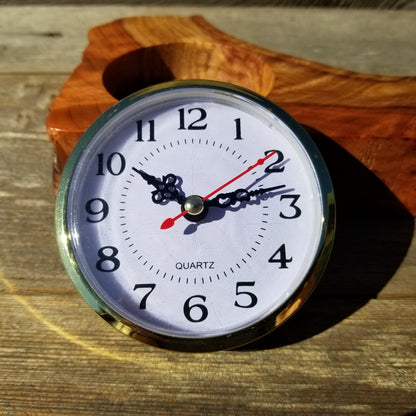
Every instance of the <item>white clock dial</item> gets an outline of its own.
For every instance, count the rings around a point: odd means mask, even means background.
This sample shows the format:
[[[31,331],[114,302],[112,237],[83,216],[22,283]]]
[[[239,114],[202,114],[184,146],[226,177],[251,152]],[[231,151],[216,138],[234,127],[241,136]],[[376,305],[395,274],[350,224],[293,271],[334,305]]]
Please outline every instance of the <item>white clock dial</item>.
[[[333,196],[329,177],[319,154],[308,136],[287,114],[259,96],[228,84],[195,81],[164,84],[129,97],[99,119],[86,134],[76,148],[65,170],[58,197],[57,225],[64,261],[78,289],[98,312],[139,338],[165,347],[186,350],[207,350],[232,347],[248,342],[269,331],[291,314],[311,291],[324,267],[332,241],[333,223]]]

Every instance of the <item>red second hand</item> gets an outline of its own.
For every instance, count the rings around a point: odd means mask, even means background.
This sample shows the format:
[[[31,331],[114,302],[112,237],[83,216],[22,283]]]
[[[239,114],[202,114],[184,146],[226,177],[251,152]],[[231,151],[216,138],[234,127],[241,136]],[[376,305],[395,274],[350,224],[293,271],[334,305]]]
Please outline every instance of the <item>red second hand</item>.
[[[201,200],[204,201],[208,199],[215,194],[230,184],[249,172],[258,166],[263,164],[266,160],[278,152],[277,151],[273,151],[263,158],[258,160],[255,164],[251,166],[243,172],[219,187],[210,193]],[[171,227],[175,224],[175,221],[188,213],[188,210],[184,210],[174,218],[168,218],[161,224],[161,229],[167,229]]]

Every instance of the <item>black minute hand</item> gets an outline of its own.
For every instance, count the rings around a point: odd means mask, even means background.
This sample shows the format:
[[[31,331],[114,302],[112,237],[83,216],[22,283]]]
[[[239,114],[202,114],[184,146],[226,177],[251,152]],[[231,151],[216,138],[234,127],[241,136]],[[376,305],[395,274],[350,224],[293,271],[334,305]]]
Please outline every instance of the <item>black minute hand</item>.
[[[211,199],[205,201],[206,206],[210,206],[222,208],[225,208],[231,205],[235,205],[235,204],[248,201],[252,198],[275,190],[285,188],[285,184],[267,188],[262,188],[252,191],[248,191],[244,189],[238,189],[235,191],[228,193],[222,193]]]
[[[132,169],[137,173],[150,185],[156,188],[152,193],[152,201],[157,204],[160,204],[166,201],[175,200],[181,203],[181,197],[179,194],[179,190],[176,186],[178,183],[178,179],[175,175],[170,173],[163,176],[161,180],[156,177],[134,167]]]

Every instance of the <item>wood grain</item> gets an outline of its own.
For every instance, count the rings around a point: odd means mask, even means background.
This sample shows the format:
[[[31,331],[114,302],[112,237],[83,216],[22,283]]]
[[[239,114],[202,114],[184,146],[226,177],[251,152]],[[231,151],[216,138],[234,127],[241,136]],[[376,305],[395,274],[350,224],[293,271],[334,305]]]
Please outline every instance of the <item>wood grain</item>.
[[[416,76],[416,67],[414,63],[413,40],[416,36],[416,11],[403,11],[343,10],[316,8],[301,9],[266,7],[210,7],[170,5],[165,7],[120,5],[98,7],[58,6],[2,6],[0,17],[0,41],[2,45],[0,65],[0,74],[32,74],[37,73],[70,74],[80,61],[82,53],[88,42],[87,35],[88,29],[111,21],[118,17],[174,15],[188,17],[192,15],[201,15],[218,28],[235,37],[270,50],[356,72],[400,76]],[[72,18],[68,25],[68,15]],[[51,60],[55,55],[60,58]]]
[[[292,7],[331,7],[356,8],[393,9],[415,9],[412,0],[318,0],[224,0],[211,0],[207,1],[197,0],[183,0],[179,3],[189,6],[201,5],[208,6],[241,6],[243,5],[251,7],[277,6]],[[83,0],[14,0],[10,1],[0,0],[0,5],[5,3],[17,5],[38,4],[62,5],[73,4],[83,5]],[[144,4],[149,5],[168,6],[172,4],[169,0],[153,0],[149,1],[125,0],[121,1],[107,0],[90,0],[88,4],[112,4],[116,3],[127,4]]]
[[[398,216],[370,215],[357,220],[355,203],[341,202],[347,215],[340,215],[334,251],[326,276],[312,298],[292,321],[251,349],[194,355],[156,349],[121,335],[95,314],[76,292],[60,261],[54,235],[53,148],[43,127],[48,107],[79,60],[85,46],[87,28],[124,15],[149,14],[149,8],[119,6],[83,7],[1,7],[0,19],[0,244],[0,416],[85,415],[251,415],[376,415],[401,416],[414,414],[416,410],[415,347],[416,241],[413,219]],[[343,68],[359,67],[376,71],[371,57],[385,51],[385,63],[376,67],[378,72],[394,63],[401,74],[413,74],[404,45],[413,45],[413,27],[406,14],[397,13],[392,21],[383,13],[351,12],[327,12],[263,8],[227,10],[207,7],[199,11],[234,34],[242,33],[249,41],[264,39],[266,46],[280,39],[269,39],[273,24],[279,23],[275,33],[288,34],[285,42],[273,43],[278,51],[285,46],[287,52],[310,58],[306,46],[319,48],[324,62],[333,62],[334,46],[330,40],[356,50],[355,54],[338,55]],[[409,37],[393,48],[383,37],[369,32],[371,47],[363,56],[362,34],[356,23],[365,21],[372,27],[407,27]],[[331,170],[337,172],[338,187],[352,186],[342,173],[344,168],[360,169],[361,164],[337,144]],[[365,169],[365,183],[384,199],[396,199],[376,175]],[[380,209],[379,200],[356,188],[371,210]],[[298,24],[313,20],[311,32],[293,35]],[[320,132],[311,131],[324,151],[329,137]],[[167,11],[165,7],[150,10],[159,15]],[[395,41],[398,32],[392,29],[390,40]],[[62,36],[39,36],[60,31]],[[318,37],[325,32],[331,33],[327,40]],[[395,53],[399,50],[405,53],[400,60]]]
[[[92,29],[89,33],[89,44],[85,50],[82,61],[62,88],[60,95],[54,100],[46,122],[48,133],[56,149],[58,176],[76,142],[97,117],[119,100],[140,89],[163,81],[187,79],[211,79],[234,83],[259,93],[285,109],[303,124],[323,134],[339,145],[377,176],[397,198],[410,215],[416,215],[416,78],[396,78],[359,74],[337,69],[270,51],[249,44],[218,30],[201,17],[172,17],[149,16],[121,19]]]
[[[8,382],[1,394],[3,414],[46,414],[50,412],[69,415],[112,414],[147,414],[170,415],[176,410],[185,415],[257,415],[294,414],[309,415],[313,413],[345,415],[402,415],[414,410],[414,381],[408,371],[414,365],[413,340],[416,309],[412,300],[374,300],[348,320],[305,342],[265,350],[224,352],[200,355],[193,355],[157,350],[121,336],[90,312],[77,295],[60,295],[59,299],[43,294],[26,297],[22,306],[19,295],[12,293],[2,297],[2,322],[14,322],[14,330],[6,327],[7,338],[2,342],[2,379]],[[327,308],[320,307],[309,312],[325,320]],[[41,350],[31,339],[45,338]],[[77,317],[66,316],[67,310],[79,310]],[[387,343],[391,349],[382,349]],[[31,311],[28,317],[22,313]]]

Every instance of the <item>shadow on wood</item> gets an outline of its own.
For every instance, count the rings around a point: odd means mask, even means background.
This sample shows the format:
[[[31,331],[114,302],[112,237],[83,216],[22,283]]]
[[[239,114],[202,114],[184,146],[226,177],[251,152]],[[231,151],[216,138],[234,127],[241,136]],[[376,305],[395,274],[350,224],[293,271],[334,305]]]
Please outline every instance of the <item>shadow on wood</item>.
[[[332,178],[337,202],[337,227],[333,252],[324,277],[311,297],[297,314],[272,333],[241,349],[267,349],[295,343],[321,333],[342,321],[362,307],[371,299],[375,298],[395,273],[406,255],[413,236],[414,219],[394,195],[374,174],[336,143],[315,130],[306,128],[318,146],[326,162]]]
[[[265,96],[269,94],[273,84],[274,74],[270,66],[265,64],[262,58],[245,49],[205,42],[183,43],[178,42],[147,47],[131,51],[114,59],[103,69],[102,78],[103,88],[116,99],[120,100],[144,88],[163,82],[178,80],[199,79],[207,79],[220,80],[224,82],[236,83]]]

